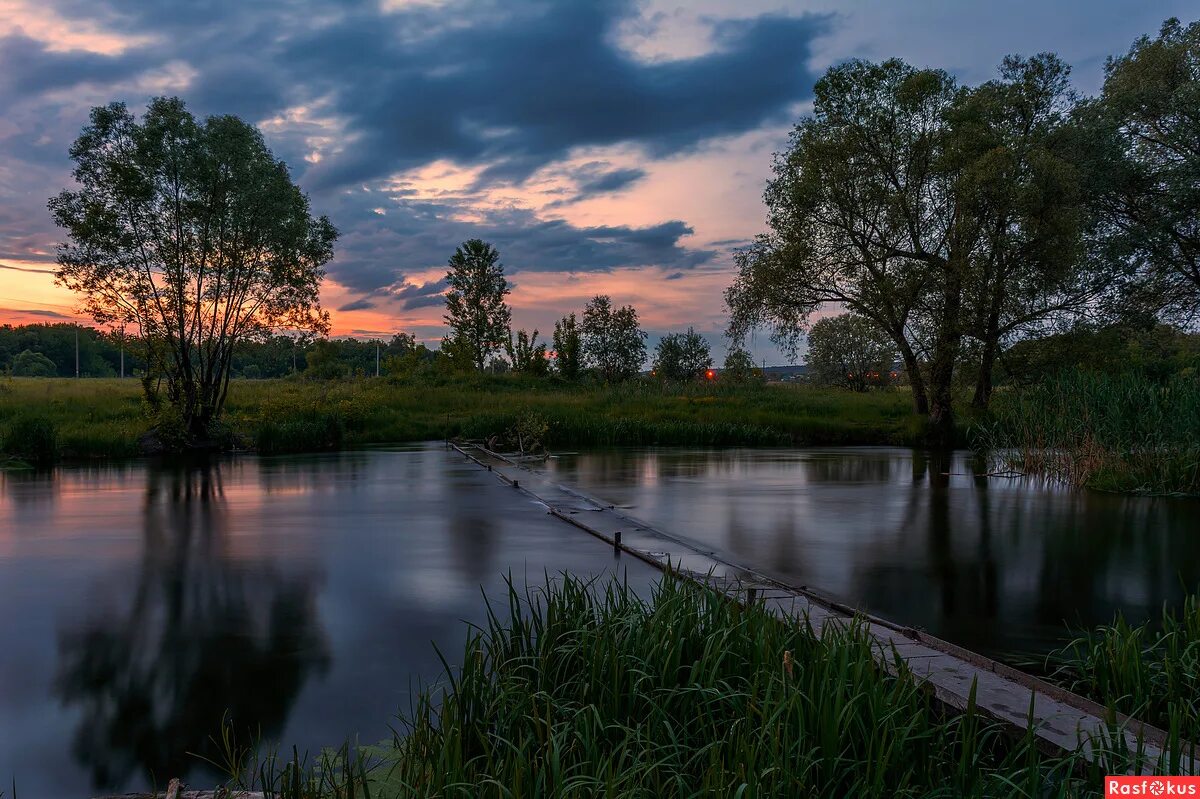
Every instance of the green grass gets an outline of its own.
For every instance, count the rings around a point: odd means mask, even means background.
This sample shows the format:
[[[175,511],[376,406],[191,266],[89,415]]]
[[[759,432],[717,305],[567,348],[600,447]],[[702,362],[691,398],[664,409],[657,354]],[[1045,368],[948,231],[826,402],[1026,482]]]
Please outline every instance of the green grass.
[[[998,393],[992,405],[993,424],[981,430],[981,445],[1005,453],[1011,466],[1031,474],[1038,474],[1076,486],[1123,492],[1200,494],[1200,381],[1194,377],[1174,377],[1163,383],[1135,374],[1108,375],[1075,370],[1028,389]]]
[[[224,421],[241,445],[267,452],[296,452],[437,439],[449,436],[485,437],[506,431],[522,415],[533,411],[550,423],[546,443],[550,447],[598,445],[665,445],[908,444],[921,439],[921,420],[912,415],[909,395],[899,392],[856,393],[799,386],[669,386],[642,380],[611,387],[568,384],[510,376],[477,375],[430,382],[399,382],[385,379],[233,381]],[[14,378],[0,383],[0,441],[15,418],[35,415],[50,422],[57,435],[57,456],[69,459],[129,457],[138,453],[138,438],[149,426],[136,380]]]
[[[1095,698],[1121,712],[1180,735],[1186,740],[1200,742],[1200,596],[1188,595],[1179,612],[1164,608],[1160,619],[1133,626],[1119,614],[1111,624],[1083,632],[1047,659],[1049,678],[1078,693]]]
[[[300,756],[252,758],[229,746],[243,788],[262,788],[282,797],[353,796],[392,797],[776,797],[1066,797],[1099,795],[1100,776],[1128,766],[1119,756],[1092,766],[1074,754],[1046,755],[1029,732],[1015,733],[985,719],[971,703],[964,714],[945,711],[898,659],[895,677],[877,667],[866,632],[857,625],[829,630],[819,640],[804,622],[785,623],[760,606],[743,608],[706,589],[665,577],[647,602],[618,581],[595,585],[566,576],[524,596],[509,588],[508,607],[469,637],[438,687],[424,688],[391,742],[360,751],[347,747],[307,763]]]

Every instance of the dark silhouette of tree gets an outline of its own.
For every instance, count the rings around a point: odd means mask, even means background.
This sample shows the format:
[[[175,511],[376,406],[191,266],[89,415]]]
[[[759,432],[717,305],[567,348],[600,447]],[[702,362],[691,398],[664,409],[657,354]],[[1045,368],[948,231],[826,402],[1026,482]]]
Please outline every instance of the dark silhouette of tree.
[[[645,334],[640,328],[636,310],[630,305],[615,310],[609,296],[599,295],[591,300],[585,308],[580,330],[584,362],[587,367],[596,371],[604,380],[613,382],[627,379],[636,375],[641,369],[646,357]]]
[[[337,234],[327,217],[311,218],[307,197],[291,182],[286,165],[274,157],[257,129],[234,116],[215,116],[198,122],[177,97],[152,100],[140,123],[120,102],[92,109],[90,122],[71,148],[77,191],[65,191],[48,202],[56,223],[67,231],[68,241],[59,246],[57,282],[81,295],[86,309],[99,324],[127,324],[146,348],[149,368],[161,371],[143,380],[149,403],[158,406],[165,382],[165,396],[192,439],[205,439],[226,402],[232,357],[239,342],[265,336],[281,326],[324,333],[329,317],[319,306],[319,286]]]
[[[510,291],[497,250],[489,244],[479,239],[471,239],[460,245],[450,259],[446,278],[449,288],[445,296],[446,308],[444,319],[452,332],[442,348],[466,359],[481,371],[491,355],[501,350],[509,338],[511,311],[504,299]]]
[[[653,367],[656,376],[665,380],[686,381],[701,377],[712,365],[712,358],[708,342],[690,326],[685,333],[676,333],[665,335],[660,341],[656,349]]]
[[[517,331],[515,336],[511,334],[505,347],[513,372],[538,376],[543,376],[548,372],[549,364],[545,342],[538,345],[537,340],[539,331],[535,329],[531,335],[524,330]]]
[[[319,622],[311,578],[282,576],[267,564],[248,564],[230,559],[226,512],[218,465],[151,470],[144,506],[144,550],[135,583],[117,587],[129,592],[128,607],[113,615],[97,615],[60,634],[60,664],[55,686],[63,703],[78,708],[81,718],[72,746],[75,757],[90,770],[95,788],[119,788],[137,773],[160,783],[173,776],[183,777],[200,764],[196,756],[218,759],[214,737],[227,717],[237,730],[270,737],[281,732],[290,709],[307,678],[327,670],[331,657]]]
[[[811,376],[818,384],[845,387],[857,391],[865,391],[873,386],[884,385],[890,383],[890,371],[896,358],[895,346],[889,337],[863,317],[848,313],[824,318],[814,324],[808,335],[808,348],[806,362]]]
[[[1092,145],[1097,157],[1106,160],[1108,182],[1094,195],[1111,226],[1112,244],[1136,269],[1131,291],[1126,296],[1138,311],[1153,313],[1164,310],[1187,322],[1200,313],[1200,175],[1200,45],[1200,21],[1184,26],[1175,18],[1165,21],[1157,38],[1140,37],[1125,55],[1109,60],[1101,99],[1089,109],[1102,134]]]
[[[562,378],[569,380],[574,380],[578,378],[582,369],[582,347],[581,336],[575,313],[571,313],[556,322],[553,339],[555,369]]]

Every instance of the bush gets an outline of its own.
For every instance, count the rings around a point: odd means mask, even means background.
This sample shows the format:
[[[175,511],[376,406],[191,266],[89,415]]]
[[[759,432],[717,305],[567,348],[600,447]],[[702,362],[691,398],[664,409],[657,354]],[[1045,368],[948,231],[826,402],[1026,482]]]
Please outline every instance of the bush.
[[[4,433],[0,448],[5,454],[28,462],[36,466],[49,466],[57,459],[58,449],[58,435],[56,426],[51,420],[37,416],[19,416],[11,420]]]
[[[345,434],[345,424],[337,414],[317,413],[280,421],[267,420],[259,429],[256,438],[256,449],[263,454],[277,454],[313,451],[332,451],[340,448]]]

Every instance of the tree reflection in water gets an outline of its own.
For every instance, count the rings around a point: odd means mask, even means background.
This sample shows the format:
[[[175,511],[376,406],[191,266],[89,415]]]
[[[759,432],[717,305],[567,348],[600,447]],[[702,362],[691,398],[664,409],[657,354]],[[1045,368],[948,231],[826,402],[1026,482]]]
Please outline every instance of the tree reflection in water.
[[[273,738],[281,732],[293,702],[309,676],[324,674],[330,666],[329,648],[317,615],[312,574],[284,574],[264,558],[239,557],[234,550],[219,464],[150,469],[143,514],[144,551],[132,584],[107,585],[105,593],[115,594],[117,611],[95,613],[76,627],[60,631],[60,663],[55,688],[66,706],[79,706],[83,714],[73,740],[73,755],[90,771],[95,788],[120,788],[140,770],[145,779],[161,784],[173,776],[183,777],[200,764],[198,757],[215,757],[215,737],[227,712],[234,726]]]

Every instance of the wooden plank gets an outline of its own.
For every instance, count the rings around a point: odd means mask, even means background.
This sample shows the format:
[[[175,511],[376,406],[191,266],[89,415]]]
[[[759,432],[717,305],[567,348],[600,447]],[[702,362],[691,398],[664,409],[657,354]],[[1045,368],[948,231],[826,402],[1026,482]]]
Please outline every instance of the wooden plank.
[[[1134,773],[1150,774],[1165,755],[1166,733],[1150,725],[1112,712],[1092,701],[993,660],[937,638],[848,607],[810,587],[786,585],[747,566],[730,562],[687,540],[631,516],[612,505],[505,459],[498,454],[467,445],[451,444],[453,448],[543,505],[550,514],[656,567],[712,587],[739,602],[757,602],[785,620],[807,619],[818,636],[830,625],[861,624],[876,643],[876,657],[882,668],[895,673],[897,658],[947,706],[965,710],[974,691],[976,708],[987,717],[1008,724],[1015,734],[1024,734],[1032,722],[1039,745],[1048,750],[1080,751],[1092,760],[1096,742],[1122,740],[1128,752],[1139,756]],[[1185,774],[1199,772],[1193,759]]]

